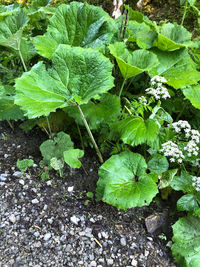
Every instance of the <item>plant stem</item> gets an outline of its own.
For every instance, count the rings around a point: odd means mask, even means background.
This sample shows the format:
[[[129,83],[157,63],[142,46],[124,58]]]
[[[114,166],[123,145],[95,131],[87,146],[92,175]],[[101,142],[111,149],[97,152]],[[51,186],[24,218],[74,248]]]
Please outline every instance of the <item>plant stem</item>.
[[[119,96],[120,98],[125,84],[127,80],[126,77],[125,77],[121,87],[120,89]]]
[[[103,163],[103,159],[100,151],[93,136],[88,124],[82,111],[78,103],[76,103],[76,105],[80,113],[83,120],[85,126],[87,130],[92,142],[94,146],[98,156],[101,163]]]
[[[52,138],[53,137],[52,134],[51,128],[48,117],[46,117],[48,127],[49,131],[49,137]]]
[[[187,11],[188,6],[188,2],[186,0],[186,3],[184,7],[184,13],[181,21],[181,25],[183,25]]]
[[[27,68],[22,55],[20,48],[21,42],[21,38],[18,43],[18,50],[19,54],[23,67],[25,71],[26,72],[27,72]]]
[[[176,121],[180,120],[179,119],[182,115],[184,111],[186,106],[187,106],[187,103],[188,102],[184,103],[182,110],[180,111],[175,120]]]
[[[80,138],[81,142],[82,150],[84,150],[84,147],[82,135],[80,129],[79,125],[77,124],[79,123],[76,123],[78,131]]]
[[[9,120],[7,120],[7,122],[12,130],[14,131],[14,127],[13,126]]]

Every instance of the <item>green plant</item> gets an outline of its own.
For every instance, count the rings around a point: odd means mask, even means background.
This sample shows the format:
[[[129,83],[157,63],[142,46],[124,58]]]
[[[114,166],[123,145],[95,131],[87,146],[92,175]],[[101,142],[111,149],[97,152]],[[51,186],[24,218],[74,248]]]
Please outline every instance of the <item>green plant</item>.
[[[21,160],[17,160],[17,167],[21,170],[19,171],[25,172],[28,168],[33,166],[34,162],[32,159],[25,159]]]
[[[181,191],[182,195],[177,203],[177,211],[188,212],[188,217],[182,218],[175,225],[172,251],[177,262],[186,266],[196,266],[199,255],[192,252],[191,246],[198,249],[198,230],[196,226],[198,221],[200,200],[199,193],[199,150],[200,86],[199,42],[193,40],[193,35],[181,25],[165,22],[158,24],[140,13],[125,5],[126,13],[125,26],[122,30],[123,19],[113,20],[102,8],[89,5],[85,3],[73,2],[68,5],[64,4],[55,8],[50,5],[51,1],[34,0],[30,5],[16,5],[0,7],[0,44],[2,51],[0,58],[0,120],[26,120],[22,127],[27,131],[38,124],[50,138],[41,144],[40,149],[43,159],[41,163],[43,171],[41,177],[43,181],[49,178],[49,173],[52,168],[59,172],[60,176],[65,176],[65,163],[72,168],[81,168],[80,159],[84,154],[83,150],[75,149],[73,141],[80,137],[82,147],[89,144],[95,148],[101,163],[95,198],[122,209],[126,209],[139,206],[149,205],[155,196],[161,191],[160,196],[167,198],[170,191]],[[193,219],[195,223],[185,242],[189,252],[182,249],[180,233],[184,233],[187,222]],[[195,1],[188,0],[180,3],[186,5],[185,14],[189,6],[195,10]],[[102,151],[110,152],[111,156],[103,163]],[[89,137],[85,138],[87,132]]]

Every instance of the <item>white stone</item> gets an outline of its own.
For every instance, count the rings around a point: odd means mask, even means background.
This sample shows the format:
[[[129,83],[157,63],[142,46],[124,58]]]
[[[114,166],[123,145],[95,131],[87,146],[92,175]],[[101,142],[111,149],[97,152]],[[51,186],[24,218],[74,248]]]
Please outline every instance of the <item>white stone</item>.
[[[134,258],[131,263],[131,265],[136,267],[138,264],[138,263]]]
[[[74,186],[70,187],[68,187],[68,192],[72,192],[74,188]]]
[[[24,185],[25,183],[23,179],[20,179],[19,182],[19,184]]]
[[[38,204],[40,202],[36,199],[34,199],[30,202],[32,202],[32,204]]]
[[[47,233],[45,234],[43,239],[45,240],[43,241],[48,241],[51,237],[51,233]]]
[[[14,214],[11,214],[9,217],[9,221],[14,224],[16,222],[16,218]]]
[[[107,264],[109,265],[113,265],[113,259],[107,259]]]
[[[81,219],[77,218],[74,214],[70,219],[70,221],[74,224],[78,225],[78,223],[80,220]]]

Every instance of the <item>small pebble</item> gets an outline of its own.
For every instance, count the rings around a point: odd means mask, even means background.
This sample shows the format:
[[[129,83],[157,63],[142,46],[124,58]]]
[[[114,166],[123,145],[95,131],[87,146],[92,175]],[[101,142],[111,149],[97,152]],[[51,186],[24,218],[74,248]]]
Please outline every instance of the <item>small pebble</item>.
[[[43,239],[45,240],[43,241],[48,241],[51,237],[51,233],[47,233],[45,234]]]
[[[9,221],[14,224],[16,222],[16,218],[14,214],[11,214],[9,217]]]
[[[30,202],[32,202],[32,204],[38,204],[40,202],[36,199],[34,199]]]

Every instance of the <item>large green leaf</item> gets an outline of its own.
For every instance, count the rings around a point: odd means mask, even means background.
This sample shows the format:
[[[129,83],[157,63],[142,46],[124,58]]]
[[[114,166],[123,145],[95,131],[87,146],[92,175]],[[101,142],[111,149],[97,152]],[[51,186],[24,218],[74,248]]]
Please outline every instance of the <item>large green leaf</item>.
[[[184,90],[183,88],[183,93],[188,100],[190,100],[191,104],[196,108],[200,109],[200,85],[194,85],[192,86],[187,86]]]
[[[0,45],[3,46],[11,48],[17,50],[19,50],[20,46],[20,42],[24,28],[27,24],[29,19],[28,18],[23,10],[21,10],[11,15],[6,17],[3,21],[0,21]]]
[[[130,78],[139,74],[145,71],[148,71],[156,65],[158,64],[157,56],[154,54],[148,51],[142,49],[134,51],[131,51],[127,49],[125,43],[121,42],[118,42],[114,44],[110,44],[109,47],[111,54],[115,57],[121,72],[124,78]]]
[[[191,40],[192,34],[185,29],[184,27],[175,23],[167,23],[160,27],[158,33],[158,38],[156,44],[159,49],[165,51],[172,51],[191,45]]]
[[[115,155],[110,158],[100,167],[99,172],[100,177],[98,181],[96,190],[97,194],[97,199],[101,199],[107,203],[117,207],[118,208],[126,210],[126,209],[134,207],[139,206],[149,205],[153,198],[158,192],[156,182],[157,176],[150,174],[146,174],[146,170],[147,166],[144,159],[140,154],[129,152],[123,152],[118,155]]]
[[[181,176],[175,176],[172,181],[170,185],[173,189],[178,191],[181,190],[186,193],[193,193],[194,191],[194,187],[192,185],[192,178],[187,172],[183,171],[181,172]]]
[[[10,15],[18,11],[19,11],[19,7],[20,7],[18,3],[15,3],[10,5],[4,6],[6,5],[0,5],[0,21],[5,17]]]
[[[101,47],[110,42],[116,30],[116,27],[114,22],[109,16],[102,8],[89,5],[86,3],[73,2],[69,5],[63,5],[59,6],[54,15],[51,19],[46,33],[42,36],[38,36],[34,38],[34,41],[36,48],[41,55],[50,59],[52,55],[57,48],[59,44],[67,44],[73,46],[79,46],[87,48],[89,47],[92,48]]]
[[[199,207],[200,199],[200,194],[195,195],[193,194],[187,194],[183,196],[178,200],[177,205],[177,209],[180,211],[185,211],[194,212],[199,209],[200,205]]]
[[[119,116],[121,111],[120,98],[117,96],[108,93],[103,95],[102,96],[99,103],[95,104],[95,103],[91,101],[86,104],[80,106],[88,123],[91,130],[94,130],[99,128],[102,123],[110,123],[116,120],[118,116]],[[74,118],[78,124],[83,125],[84,125],[83,121],[77,108],[75,107],[70,106],[64,109],[64,111],[68,113],[68,115]]]
[[[151,119],[144,120],[140,117],[138,116],[134,116],[136,117],[132,117],[124,119],[118,122],[112,124],[112,127],[111,127],[113,131],[118,133],[120,139],[122,139],[124,143],[134,146],[144,143],[146,143],[150,145],[156,140],[158,134],[159,128],[159,127],[155,121]]]
[[[52,57],[53,67],[46,70],[44,65],[41,61],[37,64],[28,72],[23,74],[22,77],[16,80],[16,96],[15,101],[26,113],[29,118],[35,118],[43,115],[47,116],[58,108],[63,108],[71,104],[76,102],[79,104],[87,103],[92,98],[96,98],[113,87],[112,66],[109,60],[100,53],[92,49],[86,49],[75,47],[71,47],[67,45],[60,45]]]
[[[139,23],[135,21],[129,21],[128,28],[129,37],[128,40],[130,42],[136,42],[139,47],[143,49],[148,49],[152,47],[155,40],[157,36],[157,33],[151,29],[148,25],[143,22],[144,23]]]
[[[200,72],[198,71],[197,70],[197,66],[194,62],[189,55],[187,50],[186,49],[182,49],[172,52],[164,52],[157,49],[152,49],[152,52],[155,53],[158,59],[159,63],[156,67],[149,71],[150,76],[152,77],[156,75],[158,75],[162,76],[166,78],[168,84],[176,89],[182,88],[188,85],[193,84],[197,84],[197,83],[200,79]]]
[[[179,219],[173,226],[173,240],[174,244],[172,246],[172,252],[175,259],[179,266],[184,267],[200,267],[200,217],[190,216]]]

